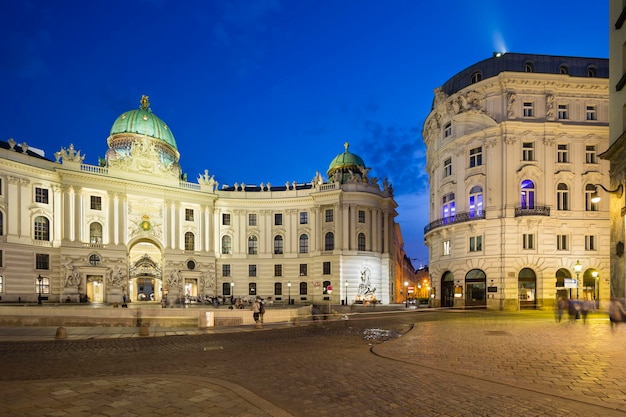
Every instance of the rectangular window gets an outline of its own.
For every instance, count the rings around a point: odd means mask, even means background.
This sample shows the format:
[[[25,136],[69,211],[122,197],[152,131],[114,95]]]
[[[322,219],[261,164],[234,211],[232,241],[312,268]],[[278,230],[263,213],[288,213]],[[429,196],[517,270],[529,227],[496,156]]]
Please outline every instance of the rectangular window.
[[[3,195],[3,189],[2,184],[3,186],[2,178],[0,178],[0,195]]]
[[[527,161],[534,161],[534,142],[524,142],[522,146],[522,160]]]
[[[559,104],[558,107],[558,119],[563,120],[569,119],[569,106],[566,104]]]
[[[38,276],[35,280],[35,292],[38,294],[50,294],[50,279],[46,277],[44,277]]]
[[[482,147],[476,147],[478,148],[471,149],[470,152],[469,162],[470,164],[470,168],[472,167],[481,166],[482,164]]]
[[[585,238],[585,250],[589,251],[593,251],[597,250],[597,240],[596,236],[592,235],[586,235]]]
[[[102,210],[102,200],[101,196],[90,196],[90,206],[91,210]]]
[[[557,147],[557,162],[560,163],[569,163],[569,152],[568,145],[566,144],[558,144]]]
[[[41,188],[36,186],[35,191],[35,201],[38,203],[48,204],[49,200],[48,199],[48,189]]]
[[[300,224],[308,224],[308,212],[300,212]]]
[[[529,250],[534,249],[535,245],[534,244],[534,235],[532,234],[523,234],[523,249]]]
[[[331,273],[331,262],[323,262],[323,275],[330,275]]]
[[[588,105],[587,107],[586,105],[586,120],[590,121],[594,121],[597,120],[597,110],[596,106],[592,105]]]
[[[452,165],[451,158],[449,158],[444,161],[444,170],[443,174],[444,178],[448,177],[452,175]]]
[[[194,210],[192,209],[185,209],[185,220],[188,221],[194,221]]]
[[[567,250],[568,250],[568,236],[566,235],[557,235],[557,250],[562,250],[560,251]]]
[[[3,283],[4,285],[3,277],[4,276],[0,275],[0,293],[3,293],[4,291],[4,290]]]
[[[274,295],[277,296],[282,296],[282,283],[278,282],[277,282],[275,283],[274,284]]]
[[[281,213],[275,213],[274,218],[275,216],[274,223],[277,226],[281,226],[283,223],[283,218]]]
[[[472,252],[478,252],[482,251],[482,236],[477,236],[473,237],[469,237],[469,251]]]
[[[257,275],[257,265],[249,265],[249,277],[256,277]]]
[[[282,265],[278,264],[274,265],[274,275],[275,277],[279,277],[282,276]]]
[[[358,213],[358,222],[361,223],[365,223],[366,221],[366,214],[364,210],[359,210]]]
[[[452,135],[452,131],[451,122],[448,122],[444,127],[444,138],[446,138]]]
[[[596,164],[597,162],[597,155],[596,146],[594,145],[586,145],[585,162],[588,164]]]
[[[328,222],[333,222],[334,214],[333,210],[332,209],[329,209],[325,210],[325,221]]]
[[[248,284],[249,288],[249,295],[254,296],[257,294],[256,289],[256,283],[252,282]]]
[[[38,254],[40,253],[36,254],[36,269],[41,270],[49,270],[50,263],[49,260],[49,254]]]
[[[523,102],[523,116],[526,117],[532,117],[534,116],[533,107],[533,102]]]
[[[4,267],[3,266],[3,252],[4,251],[0,250],[0,268]]]
[[[222,225],[228,226],[231,225],[231,215],[228,213],[223,213],[222,216]]]
[[[231,275],[231,265],[227,264],[223,264],[225,265],[222,265],[222,276],[225,277],[230,277]]]
[[[447,240],[442,243],[442,252],[444,256],[449,256],[451,252],[451,242],[448,240]]]
[[[252,213],[251,212],[248,216],[248,225],[251,226],[257,226],[257,215]]]
[[[300,276],[307,276],[308,274],[308,265],[306,264],[300,264],[299,266]]]

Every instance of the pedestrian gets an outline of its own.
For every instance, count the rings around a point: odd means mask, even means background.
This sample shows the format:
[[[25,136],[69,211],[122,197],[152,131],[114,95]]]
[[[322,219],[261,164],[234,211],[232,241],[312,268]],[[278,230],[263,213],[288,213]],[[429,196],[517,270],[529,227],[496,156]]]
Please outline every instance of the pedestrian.
[[[257,323],[258,324],[259,323],[260,315],[260,307],[261,307],[258,297],[254,302],[252,306],[253,314],[253,318],[256,324]]]
[[[265,311],[265,305],[263,301],[263,299],[259,299],[259,319],[260,323],[263,323],[263,319]]]
[[[580,315],[578,300],[569,299],[567,303],[568,307],[568,314],[570,322],[575,322],[575,320],[579,318],[579,313]]]
[[[591,301],[587,299],[584,299],[580,304],[580,313],[582,317],[583,321],[583,324],[586,324],[587,317],[589,312],[592,308]]]
[[[564,310],[565,310],[566,304],[566,303],[562,296],[559,296],[557,301],[557,305],[556,316],[557,322],[561,322]]]
[[[125,307],[126,305],[126,300],[127,298],[125,293],[123,293],[123,302],[122,306]]]
[[[611,329],[614,331],[619,323],[626,321],[626,312],[621,302],[613,297],[610,301],[608,309],[609,319],[610,317]]]

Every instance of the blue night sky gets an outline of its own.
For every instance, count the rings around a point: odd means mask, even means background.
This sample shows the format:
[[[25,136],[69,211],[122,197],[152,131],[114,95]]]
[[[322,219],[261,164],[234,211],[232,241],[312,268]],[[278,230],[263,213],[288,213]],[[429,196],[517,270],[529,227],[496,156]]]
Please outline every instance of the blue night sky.
[[[374,177],[388,177],[394,187],[405,247],[415,266],[428,262],[428,250],[423,244],[423,228],[428,222],[428,183],[421,129],[432,102],[434,89],[466,67],[491,56],[496,51],[608,58],[608,2],[527,0],[523,3],[498,0],[424,2],[416,0],[151,0],[83,2],[72,0],[10,0],[3,2],[0,30],[0,88],[3,106],[0,116],[0,140],[14,139],[45,151],[51,160],[55,151],[72,143],[86,155],[85,163],[96,165],[107,149],[106,140],[114,120],[125,111],[138,108],[142,93],[149,96],[153,112],[167,123],[176,137],[183,170],[193,182],[207,168],[220,184],[309,182],[318,170],[325,177],[330,160],[343,151],[343,142],[350,142],[350,151],[362,157]]]

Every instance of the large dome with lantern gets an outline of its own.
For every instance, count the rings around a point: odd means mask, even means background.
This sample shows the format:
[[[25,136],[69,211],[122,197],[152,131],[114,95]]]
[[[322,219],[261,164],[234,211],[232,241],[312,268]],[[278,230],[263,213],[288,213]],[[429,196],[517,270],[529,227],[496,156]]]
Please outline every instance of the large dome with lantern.
[[[338,182],[342,183],[351,182],[367,182],[367,169],[363,160],[361,157],[348,151],[349,143],[345,142],[344,145],[345,150],[334,158],[331,162],[327,171],[329,182]]]

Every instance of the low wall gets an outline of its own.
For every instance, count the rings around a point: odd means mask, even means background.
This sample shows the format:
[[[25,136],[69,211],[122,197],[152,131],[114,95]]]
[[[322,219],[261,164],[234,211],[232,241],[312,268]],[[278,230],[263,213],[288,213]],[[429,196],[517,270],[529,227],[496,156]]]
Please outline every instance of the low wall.
[[[195,327],[204,328],[216,326],[243,325],[254,324],[253,313],[250,309],[241,309],[179,308],[115,308],[111,306],[105,306],[96,308],[88,306],[74,306],[70,307],[58,306],[53,307],[45,306],[1,306],[0,311],[0,326],[50,326],[83,327],[94,326],[117,327],[139,327],[145,324],[151,327]],[[290,322],[296,319],[311,317],[311,305],[295,308],[267,308],[264,317],[264,323]]]

